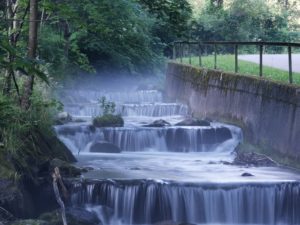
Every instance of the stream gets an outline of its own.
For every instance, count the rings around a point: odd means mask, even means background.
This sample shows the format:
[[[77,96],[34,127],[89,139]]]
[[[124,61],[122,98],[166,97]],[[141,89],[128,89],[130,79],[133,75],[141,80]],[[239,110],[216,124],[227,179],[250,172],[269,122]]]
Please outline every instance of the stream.
[[[177,102],[168,102],[164,100],[162,93],[156,90],[130,90],[126,91],[66,90],[62,99],[65,106],[65,111],[69,112],[77,122],[56,126],[55,130],[60,140],[71,150],[78,160],[78,166],[91,169],[86,173],[73,185],[71,199],[73,205],[84,207],[91,212],[95,212],[104,225],[146,225],[155,224],[159,225],[188,224],[227,224],[234,225],[250,224],[289,225],[300,224],[300,191],[299,174],[287,169],[276,167],[253,167],[230,165],[235,156],[234,150],[243,139],[242,130],[238,127],[213,121],[207,126],[179,126],[175,125],[191,115],[187,106]],[[103,96],[116,103],[116,111],[123,116],[125,123],[124,127],[116,128],[96,128],[91,125],[92,118],[102,113],[97,100]],[[91,147],[96,143],[102,141],[113,143],[121,149],[122,153],[100,153],[90,152]],[[159,118],[169,122],[172,126],[160,127],[144,127]],[[254,176],[241,176],[246,173]]]

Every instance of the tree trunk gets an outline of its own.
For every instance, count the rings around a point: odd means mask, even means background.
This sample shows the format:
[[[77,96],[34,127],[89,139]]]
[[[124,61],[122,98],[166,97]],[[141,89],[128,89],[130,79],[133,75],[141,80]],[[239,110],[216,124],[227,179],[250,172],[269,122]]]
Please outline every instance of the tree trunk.
[[[13,19],[13,14],[12,9],[13,7],[11,1],[7,0],[6,3],[6,14],[8,21],[8,37],[9,41],[11,41],[11,37],[13,28],[13,23],[9,20]],[[10,95],[11,89],[11,85],[12,75],[11,77],[12,72],[11,69],[7,69],[5,73],[5,78],[3,92],[4,95]],[[11,55],[8,53],[7,57],[8,61],[11,61]]]
[[[28,53],[28,58],[31,59],[35,59],[36,57],[37,41],[37,37],[38,21],[37,23],[38,17],[38,0],[30,0],[30,5],[29,28],[29,32]],[[22,98],[21,105],[23,109],[27,110],[30,106],[31,102],[29,101],[33,91],[34,77],[34,76],[29,74],[29,78],[25,81],[24,86],[24,92]]]

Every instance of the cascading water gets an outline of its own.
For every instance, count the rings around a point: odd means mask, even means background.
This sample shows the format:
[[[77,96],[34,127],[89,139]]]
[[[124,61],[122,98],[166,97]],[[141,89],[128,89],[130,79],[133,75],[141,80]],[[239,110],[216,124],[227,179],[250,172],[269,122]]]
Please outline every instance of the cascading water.
[[[65,104],[65,108],[72,116],[86,119],[85,123],[72,123],[55,127],[58,137],[77,157],[79,166],[93,167],[91,171],[85,174],[82,181],[73,183],[71,196],[73,205],[84,207],[88,210],[96,213],[101,220],[103,225],[137,225],[160,224],[164,225],[185,223],[192,224],[244,224],[293,225],[300,224],[300,191],[299,176],[291,171],[275,167],[265,168],[247,167],[230,165],[234,158],[233,151],[242,140],[241,128],[212,121],[209,126],[177,126],[176,124],[188,116],[188,107],[179,103],[169,103],[163,102],[161,93],[154,90],[120,92],[96,91],[80,91],[66,91],[62,100]],[[116,111],[124,116],[125,126],[120,128],[95,128],[90,121],[101,112],[98,101],[104,95],[108,100],[116,102]],[[107,142],[119,147],[123,151],[117,154],[109,153],[90,153],[91,146],[99,142]],[[158,119],[165,119],[171,126],[159,127],[146,126]],[[241,176],[244,172],[255,176]]]
[[[118,219],[122,218],[124,224],[152,224],[161,221],[188,222],[195,224],[265,224],[273,225],[278,224],[300,224],[300,214],[294,210],[300,208],[300,183],[292,183],[258,184],[253,185],[243,184],[187,184],[167,182],[156,182],[144,180],[145,181],[118,182],[104,181],[93,184],[75,184],[73,189],[74,193],[72,199],[73,205],[102,205],[110,208],[113,213],[107,222],[113,225]]]

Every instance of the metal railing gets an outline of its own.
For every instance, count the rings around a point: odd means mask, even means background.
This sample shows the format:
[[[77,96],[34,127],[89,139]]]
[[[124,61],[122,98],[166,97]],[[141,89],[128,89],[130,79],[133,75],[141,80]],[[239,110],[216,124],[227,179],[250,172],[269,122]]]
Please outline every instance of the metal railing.
[[[210,46],[211,51],[214,56],[214,69],[217,69],[217,60],[218,50],[219,46],[228,47],[229,46],[233,47],[234,61],[234,69],[235,73],[239,73],[239,61],[238,57],[239,53],[239,48],[242,46],[256,46],[259,50],[259,76],[262,77],[263,75],[263,56],[265,47],[269,46],[285,48],[287,51],[288,67],[289,79],[289,83],[293,83],[293,71],[292,52],[293,48],[300,48],[300,43],[273,42],[265,42],[261,41],[257,42],[246,42],[224,41],[208,41],[204,42],[198,41],[174,41],[173,44],[173,59],[180,58],[180,62],[183,62],[183,58],[185,57],[184,50],[187,46],[189,64],[192,64],[192,47],[198,46],[195,48],[198,50],[197,54],[199,58],[199,66],[202,67],[202,58],[204,51],[203,52],[204,47]]]

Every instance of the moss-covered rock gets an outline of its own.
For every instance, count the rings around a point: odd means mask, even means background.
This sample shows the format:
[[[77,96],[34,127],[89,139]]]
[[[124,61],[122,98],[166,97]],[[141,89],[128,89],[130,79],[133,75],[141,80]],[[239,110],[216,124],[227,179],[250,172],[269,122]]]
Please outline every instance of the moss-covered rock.
[[[96,127],[123,127],[124,125],[124,121],[121,115],[120,115],[107,114],[102,116],[96,117],[93,120],[93,125]]]

